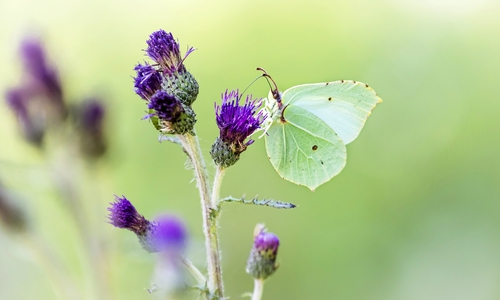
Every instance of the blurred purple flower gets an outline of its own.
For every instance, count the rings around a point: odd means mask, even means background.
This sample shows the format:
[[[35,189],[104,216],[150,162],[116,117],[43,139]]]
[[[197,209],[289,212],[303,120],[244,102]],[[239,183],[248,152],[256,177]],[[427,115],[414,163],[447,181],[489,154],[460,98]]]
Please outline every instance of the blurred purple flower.
[[[256,227],[255,231],[254,241],[249,258],[247,262],[246,272],[254,277],[254,278],[264,280],[275,272],[278,267],[276,263],[276,258],[280,242],[278,237],[274,234],[266,231],[263,225],[259,224]]]
[[[85,156],[89,158],[97,158],[103,155],[106,150],[106,140],[104,134],[104,123],[106,112],[102,101],[95,98],[85,100],[79,106],[76,113],[77,128],[80,142],[80,149]]]

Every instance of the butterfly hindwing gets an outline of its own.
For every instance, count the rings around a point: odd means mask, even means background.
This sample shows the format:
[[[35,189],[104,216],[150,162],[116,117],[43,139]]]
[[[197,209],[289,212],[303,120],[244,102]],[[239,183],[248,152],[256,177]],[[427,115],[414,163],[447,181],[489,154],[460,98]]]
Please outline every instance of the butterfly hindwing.
[[[283,178],[300,185],[304,185],[313,190],[318,186],[326,182],[339,173],[345,165],[346,161],[346,150],[345,146],[337,134],[324,122],[315,115],[300,107],[291,105],[285,108],[283,112],[283,118],[272,124],[267,133],[266,142],[266,147],[268,155],[273,166]]]

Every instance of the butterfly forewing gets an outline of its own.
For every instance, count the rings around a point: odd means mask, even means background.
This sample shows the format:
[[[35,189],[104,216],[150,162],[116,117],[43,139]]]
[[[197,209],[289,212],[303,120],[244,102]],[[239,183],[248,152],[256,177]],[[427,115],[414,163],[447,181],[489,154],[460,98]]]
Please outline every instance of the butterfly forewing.
[[[293,87],[285,91],[282,97],[284,105],[297,106],[315,115],[326,123],[340,138],[345,145],[352,142],[359,134],[366,120],[377,103],[382,101],[377,95],[374,90],[364,83],[344,80],[326,83],[306,84]]]

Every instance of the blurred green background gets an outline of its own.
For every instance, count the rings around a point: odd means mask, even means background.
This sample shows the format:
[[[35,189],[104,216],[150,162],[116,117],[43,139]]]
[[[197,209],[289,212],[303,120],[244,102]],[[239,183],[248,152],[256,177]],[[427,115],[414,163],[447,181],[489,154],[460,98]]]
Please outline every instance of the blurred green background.
[[[218,134],[212,107],[225,89],[244,88],[259,74],[254,68],[263,66],[274,78],[282,90],[297,84],[347,79],[369,83],[385,101],[376,108],[358,139],[348,146],[348,162],[342,173],[313,192],[280,179],[267,159],[263,140],[258,140],[227,173],[222,188],[222,195],[267,197],[297,203],[299,207],[291,211],[227,204],[220,222],[226,294],[235,300],[254,286],[251,278],[244,272],[255,224],[261,222],[280,237],[279,269],[266,285],[263,299],[500,299],[500,102],[498,91],[500,76],[500,2],[492,0],[272,1],[96,1],[0,1],[0,91],[19,84],[20,64],[17,51],[22,37],[35,32],[44,38],[51,59],[58,67],[68,99],[76,100],[89,95],[102,95],[108,104],[110,149],[106,161],[100,164],[95,182],[82,181],[82,191],[100,201],[102,210],[91,226],[104,233],[111,249],[109,277],[115,299],[156,299],[145,290],[150,286],[155,258],[141,249],[133,234],[107,225],[105,203],[113,200],[113,193],[127,196],[144,216],[151,218],[161,212],[177,213],[185,219],[192,236],[189,257],[202,268],[204,255],[198,194],[190,171],[184,170],[185,156],[173,143],[158,144],[157,133],[147,121],[139,121],[145,110],[144,102],[133,92],[133,65],[143,60],[148,34],[161,28],[174,33],[184,51],[189,45],[198,48],[185,63],[200,83],[200,95],[194,105],[198,118],[197,129],[205,154]],[[14,116],[2,100],[0,107],[0,181],[17,196],[41,234],[51,239],[79,275],[82,268],[72,253],[79,248],[73,241],[74,231],[53,194],[42,155],[21,140]],[[0,231],[0,299],[55,299],[44,273],[15,236]],[[262,80],[249,89],[255,96],[267,96],[267,86]]]

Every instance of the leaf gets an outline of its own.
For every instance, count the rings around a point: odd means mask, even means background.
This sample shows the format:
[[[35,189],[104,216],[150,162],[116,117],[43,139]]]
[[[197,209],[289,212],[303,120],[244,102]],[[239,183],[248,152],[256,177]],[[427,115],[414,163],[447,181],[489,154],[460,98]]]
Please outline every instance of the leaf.
[[[266,206],[275,208],[280,209],[291,209],[296,207],[296,205],[292,203],[279,201],[271,199],[262,199],[260,200],[256,197],[250,200],[246,200],[245,197],[239,198],[237,198],[229,196],[220,200],[219,204],[217,206],[217,210],[219,211],[223,203],[229,202],[228,203],[232,202],[250,205]]]

